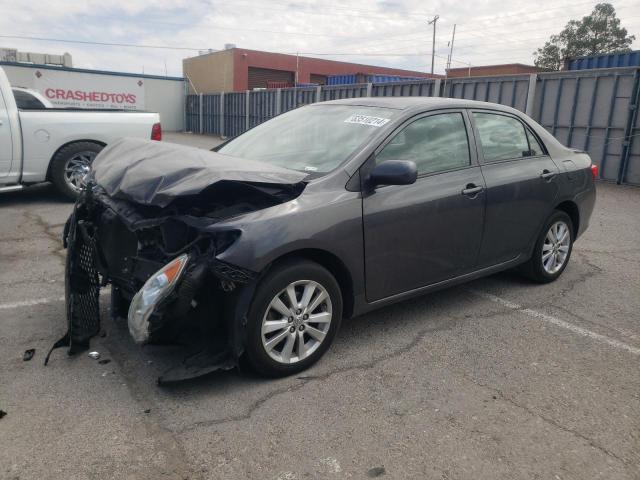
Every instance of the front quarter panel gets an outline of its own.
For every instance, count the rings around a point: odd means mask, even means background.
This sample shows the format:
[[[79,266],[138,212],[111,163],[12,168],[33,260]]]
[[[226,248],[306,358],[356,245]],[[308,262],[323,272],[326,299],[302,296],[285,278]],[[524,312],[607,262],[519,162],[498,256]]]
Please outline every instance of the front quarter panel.
[[[363,288],[363,249],[362,226],[362,204],[360,192],[349,192],[344,187],[347,177],[334,188],[310,184],[298,198],[289,202],[245,215],[210,227],[211,232],[233,229],[241,232],[239,238],[229,247],[217,256],[219,260],[257,272],[262,272],[273,262],[285,255],[302,250],[309,249],[320,250],[338,258],[350,273],[355,295]]]

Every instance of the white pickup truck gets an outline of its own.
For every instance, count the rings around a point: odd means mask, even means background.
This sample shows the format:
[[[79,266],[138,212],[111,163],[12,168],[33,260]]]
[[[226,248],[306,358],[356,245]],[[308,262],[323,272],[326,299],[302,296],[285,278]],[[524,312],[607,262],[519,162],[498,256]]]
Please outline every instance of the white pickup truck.
[[[27,185],[51,180],[59,191],[74,199],[81,188],[92,161],[104,146],[120,137],[135,137],[160,141],[162,135],[158,113],[103,110],[68,109],[49,108],[22,110],[18,109],[12,88],[4,71],[0,67],[0,192],[19,190]]]

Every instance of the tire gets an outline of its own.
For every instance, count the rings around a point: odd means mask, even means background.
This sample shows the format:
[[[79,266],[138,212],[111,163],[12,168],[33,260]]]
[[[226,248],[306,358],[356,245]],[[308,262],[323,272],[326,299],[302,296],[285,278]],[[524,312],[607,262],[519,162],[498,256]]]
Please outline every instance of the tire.
[[[257,287],[249,312],[244,363],[258,373],[270,377],[278,377],[290,375],[302,371],[318,361],[330,346],[339,328],[342,317],[342,298],[339,285],[329,271],[315,262],[300,259],[288,261],[277,266],[267,274]],[[289,309],[291,302],[286,289],[292,286],[301,309],[297,312]],[[306,288],[314,292],[307,303],[308,309],[304,308]],[[277,296],[281,300],[280,311],[272,307]],[[318,301],[320,294],[326,295],[326,300]],[[263,335],[263,322],[272,322],[266,327]],[[270,340],[274,342],[269,350],[267,344]],[[299,358],[301,350],[301,337],[303,358]],[[315,318],[323,321],[321,323],[313,322]]]
[[[570,259],[574,240],[574,231],[572,221],[568,214],[562,211],[554,210],[544,225],[536,242],[532,256],[527,263],[524,264],[522,270],[527,277],[538,283],[548,283],[554,281],[562,274]],[[550,230],[558,225],[563,226],[563,231],[566,229],[566,242],[556,242],[556,245],[551,241],[553,234]],[[553,260],[554,253],[558,256]],[[563,253],[567,254],[561,259]],[[564,232],[560,235],[564,238]]]
[[[80,169],[80,163],[85,164],[89,167],[94,158],[104,147],[98,143],[84,141],[72,143],[61,148],[54,156],[52,160],[50,172],[50,179],[58,191],[71,199],[75,200],[79,194],[80,188],[73,188],[73,183],[68,179],[66,170],[69,162],[75,159]],[[80,178],[76,177],[78,184]],[[81,159],[87,159],[83,162]]]

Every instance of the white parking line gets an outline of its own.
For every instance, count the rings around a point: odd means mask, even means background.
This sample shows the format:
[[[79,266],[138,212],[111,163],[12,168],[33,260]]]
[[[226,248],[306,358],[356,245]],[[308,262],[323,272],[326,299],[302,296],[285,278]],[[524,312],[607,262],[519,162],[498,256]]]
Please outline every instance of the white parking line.
[[[56,297],[54,298],[46,298],[34,299],[17,302],[0,304],[0,310],[5,310],[38,305],[59,302],[64,301],[64,297]]]
[[[503,306],[509,309],[521,312],[531,317],[539,319],[570,331],[577,334],[602,342],[619,349],[624,350],[636,355],[640,355],[640,349],[604,335],[591,331],[544,313],[534,310],[486,292],[470,289],[470,292],[480,297]]]

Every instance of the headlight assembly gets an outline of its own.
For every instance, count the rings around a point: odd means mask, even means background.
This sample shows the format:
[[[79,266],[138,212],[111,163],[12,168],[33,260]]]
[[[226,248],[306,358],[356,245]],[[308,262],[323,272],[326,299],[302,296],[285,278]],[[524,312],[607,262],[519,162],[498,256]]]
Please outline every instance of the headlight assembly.
[[[134,340],[138,343],[143,343],[147,341],[149,337],[149,318],[158,304],[170,294],[181,277],[188,262],[189,258],[187,254],[183,254],[170,262],[150,277],[141,289],[137,292],[132,301],[128,313],[128,325],[130,333]]]

